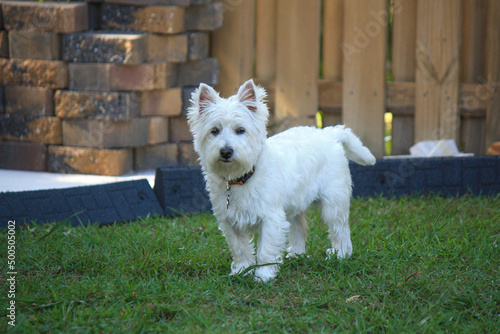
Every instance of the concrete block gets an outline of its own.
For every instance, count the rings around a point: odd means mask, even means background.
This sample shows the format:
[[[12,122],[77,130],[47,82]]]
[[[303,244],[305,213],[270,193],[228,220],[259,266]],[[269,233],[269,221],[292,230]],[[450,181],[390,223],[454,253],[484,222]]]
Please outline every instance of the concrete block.
[[[0,114],[5,112],[5,105],[4,90],[4,86],[0,86]],[[0,83],[1,85],[1,81],[0,79]],[[1,74],[1,70],[0,72]]]
[[[149,136],[149,120],[146,118],[136,118],[131,120],[125,121],[97,120],[87,119],[67,119],[63,120],[63,125],[62,129],[63,137],[63,145],[68,146],[88,147],[97,148],[119,148],[144,146],[148,144]]]
[[[62,137],[61,120],[56,117],[44,117],[22,116],[17,116],[9,114],[4,114],[0,116],[0,131],[4,140],[14,140],[43,143],[48,144],[62,144]]]
[[[0,59],[0,66],[1,74],[3,77],[3,83],[6,85],[17,85],[40,86],[45,86],[53,89],[62,88],[67,88],[68,82],[68,68],[66,63],[62,61],[48,60],[32,60],[10,59]]]
[[[216,58],[206,58],[201,60],[186,62],[188,63],[179,64],[178,71],[178,86],[197,86],[201,83],[205,83],[211,86],[216,86],[219,82],[219,64]]]
[[[15,31],[9,31],[9,50],[10,58],[25,59],[57,60],[61,60],[61,39],[59,33],[50,32],[23,30]]]
[[[4,58],[8,58],[9,56],[8,36],[8,35],[7,31],[1,30],[0,31],[0,57]],[[0,82],[1,84],[1,79]]]
[[[182,142],[178,144],[179,158],[179,165],[182,166],[199,166],[199,157],[197,153],[195,151],[192,142]]]
[[[145,91],[141,92],[141,110],[140,112],[142,116],[177,116],[181,115],[183,109],[182,88],[171,88],[164,90],[159,90]]]
[[[168,125],[169,123],[168,118],[164,117],[156,116],[151,117],[146,117],[149,123],[148,136],[148,145],[152,145],[157,144],[164,143],[168,141],[168,133],[169,129]]]
[[[146,34],[124,33],[119,34],[107,32],[103,33],[97,32],[86,32],[82,33],[68,34],[63,36],[62,45],[63,52],[62,54],[63,60],[73,62],[91,62],[104,63],[127,64],[140,64],[146,61],[147,57]]]
[[[4,24],[6,30],[25,30],[48,31],[63,33],[67,33],[83,31],[88,29],[88,16],[87,5],[85,2],[79,3],[55,2],[39,2],[31,1],[27,2],[21,1],[3,1],[2,5]]]
[[[139,115],[140,105],[140,94],[136,92],[104,92],[57,90],[55,94],[55,111],[57,116],[61,118],[81,118],[106,119],[118,121],[132,119]]]
[[[8,113],[15,114],[19,116],[54,116],[53,93],[52,88],[44,87],[18,86],[5,86],[5,111]]]
[[[129,172],[133,167],[133,149],[105,149],[87,148],[60,146],[49,146],[48,155],[48,170],[52,172],[78,174],[90,174],[101,175],[118,176]]]
[[[192,61],[196,60],[200,60],[208,57],[209,53],[209,34],[205,32],[189,32],[188,35],[188,59]]]
[[[159,167],[173,167],[178,165],[178,145],[175,143],[163,143],[165,144],[152,145],[144,146],[146,147],[135,148],[134,161],[134,170],[142,170],[155,169]]]
[[[141,91],[146,90],[162,89],[175,85],[177,69],[175,65],[164,63],[153,63],[134,65],[87,63],[69,63],[69,88],[72,90],[114,91],[127,90],[137,90]]]
[[[154,5],[163,6],[189,6],[190,4],[190,0],[103,0],[103,2],[113,4],[129,5],[142,6],[156,6]]]
[[[8,169],[34,171],[47,171],[47,145],[36,143],[9,141],[0,141],[0,169]]]
[[[191,6],[187,8],[186,13],[185,25],[187,31],[212,31],[217,29],[221,27],[223,23],[223,10],[224,12],[223,4],[220,2],[207,3],[207,4]]]
[[[101,22],[104,29],[134,31],[143,31],[167,34],[172,34],[184,31],[184,17],[185,11],[184,7],[176,6],[149,6],[145,7],[137,6],[126,6],[104,3],[101,9]]]
[[[187,123],[187,119],[185,115],[182,115],[177,117],[170,117],[169,120],[170,121],[169,126],[169,141],[171,142],[192,141],[193,137],[190,131]]]
[[[185,34],[168,35],[154,34],[148,34],[148,62],[167,62],[178,63],[187,61],[188,45],[188,36]]]

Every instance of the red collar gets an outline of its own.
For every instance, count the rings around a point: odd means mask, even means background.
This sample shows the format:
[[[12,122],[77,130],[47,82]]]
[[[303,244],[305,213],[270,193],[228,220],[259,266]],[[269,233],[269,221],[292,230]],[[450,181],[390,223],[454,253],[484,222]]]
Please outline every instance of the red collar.
[[[233,180],[230,180],[226,183],[229,185],[242,185],[246,183],[250,177],[254,174],[255,170],[255,167],[253,167],[249,172],[245,174],[241,177],[237,179]]]

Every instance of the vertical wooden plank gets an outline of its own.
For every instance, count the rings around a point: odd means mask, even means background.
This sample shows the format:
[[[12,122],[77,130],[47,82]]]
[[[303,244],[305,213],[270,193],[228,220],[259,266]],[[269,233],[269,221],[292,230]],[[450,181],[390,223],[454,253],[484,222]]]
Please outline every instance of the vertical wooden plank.
[[[416,41],[417,1],[413,0],[393,0],[393,26],[392,65],[392,70],[394,81],[407,82],[411,82],[415,81],[416,63],[415,45]]]
[[[271,80],[275,78],[276,70],[276,22],[277,14],[276,10],[277,6],[276,0],[257,0],[256,31],[256,77],[260,79]]]
[[[462,35],[461,58],[461,69],[460,74],[462,83],[482,83],[485,77],[486,30],[487,18],[487,1],[481,0],[463,0],[462,19]]]
[[[344,0],[324,0],[323,9],[323,47],[322,51],[323,69],[323,79],[327,80],[338,81],[342,81],[342,51],[340,47],[343,37],[343,28]]]
[[[238,87],[247,80],[253,77],[253,71],[255,48],[255,0],[242,0],[224,12],[224,23],[222,27],[212,33],[211,51],[213,56],[219,60],[220,68],[220,83],[217,88],[221,93],[222,96],[230,96],[237,92]]]
[[[318,107],[318,87],[320,40],[320,0],[278,0],[277,60],[275,116],[277,120],[281,120],[284,127],[295,125],[296,121],[305,122],[308,117],[314,117]],[[297,118],[292,122],[292,118]]]
[[[462,17],[462,34],[460,83],[483,83],[486,77],[485,73],[486,67],[486,40],[487,10],[487,1],[481,0],[463,0]],[[485,118],[480,118],[462,117],[461,118],[461,130],[459,147],[465,152],[470,152],[480,155],[485,153],[484,140],[485,142]],[[463,110],[467,106],[461,106]]]
[[[342,45],[343,55],[343,88],[342,109],[344,122],[356,133],[375,156],[381,158],[384,154],[384,123],[385,101],[385,69],[387,42],[387,28],[388,2],[384,0],[349,0],[344,3],[345,8],[344,23],[344,37]]]
[[[458,143],[460,127],[460,121],[458,104],[459,88],[459,65],[461,26],[461,1],[451,0],[420,0],[417,5],[417,61],[416,84],[415,135],[415,141],[437,139],[453,139]]]
[[[496,0],[489,0],[488,5],[487,48],[487,62],[488,84],[488,90],[491,96],[488,102],[486,117],[486,146],[489,146],[493,142],[500,141],[500,23],[500,1]]]
[[[415,51],[416,37],[416,10],[417,2],[414,0],[393,0],[393,13],[392,70],[393,77],[395,82],[414,82],[416,69],[416,55]],[[399,114],[396,108],[393,112],[392,131],[392,155],[409,154],[409,149],[414,143],[414,119],[413,115],[407,115],[408,111],[406,107],[403,113]]]
[[[343,38],[344,12],[344,0],[323,0],[323,24],[322,47],[322,76],[324,80],[339,82],[342,80],[342,51],[340,47]],[[332,126],[342,123],[341,109],[340,108],[333,113],[323,110],[324,114],[322,120],[323,126]]]

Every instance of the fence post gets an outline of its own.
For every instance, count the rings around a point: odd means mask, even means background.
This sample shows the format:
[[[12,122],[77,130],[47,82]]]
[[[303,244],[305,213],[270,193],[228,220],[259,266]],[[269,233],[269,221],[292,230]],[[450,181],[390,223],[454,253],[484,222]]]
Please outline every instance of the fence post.
[[[385,69],[387,42],[388,10],[388,2],[384,0],[349,0],[344,3],[345,8],[344,23],[344,40],[342,44],[343,56],[343,79],[342,112],[344,122],[351,127],[375,156],[381,158],[384,154],[384,114],[386,105],[385,96]]]
[[[297,124],[314,125],[314,116],[318,109],[318,86],[320,39],[320,0],[278,0],[277,54],[276,93],[275,115],[277,120],[282,122],[277,129],[287,128]]]
[[[488,92],[491,96],[487,106],[486,121],[486,146],[495,141],[500,141],[500,66],[499,62],[500,56],[500,26],[498,22],[500,21],[500,2],[497,0],[490,0],[488,4],[488,11],[487,44],[487,54]]]
[[[415,0],[393,0],[393,15],[392,68],[392,72],[395,83],[404,82],[415,82],[415,69],[416,65],[415,53],[416,31],[416,9],[417,5]],[[409,154],[409,149],[414,143],[414,115],[408,115],[414,112],[414,105],[411,107],[395,108],[389,111],[393,113],[392,132],[392,155]]]
[[[461,27],[461,1],[451,0],[419,0],[417,6],[417,59],[415,117],[415,141],[438,139],[453,139],[458,142],[460,126],[460,121],[458,104],[459,94],[459,62]]]
[[[220,68],[220,79],[217,88],[220,92],[222,96],[229,96],[235,94],[239,86],[247,80],[253,77],[253,71],[255,47],[255,0],[242,0],[238,1],[224,2],[224,22],[221,28],[212,33],[212,40],[211,49],[212,55],[219,60]]]

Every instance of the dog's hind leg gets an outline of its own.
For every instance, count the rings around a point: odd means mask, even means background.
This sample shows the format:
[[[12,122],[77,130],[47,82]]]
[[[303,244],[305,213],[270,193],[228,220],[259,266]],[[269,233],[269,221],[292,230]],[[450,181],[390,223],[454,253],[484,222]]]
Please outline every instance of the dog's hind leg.
[[[332,248],[327,250],[327,254],[328,258],[335,254],[339,258],[343,258],[352,255],[352,244],[350,236],[350,230],[348,222],[349,218],[349,210],[350,200],[349,196],[341,196],[334,198],[330,197],[321,199],[322,211],[322,217],[329,229],[329,236],[332,244]]]
[[[290,225],[289,238],[289,242],[288,253],[287,257],[293,257],[297,255],[305,254],[305,247],[307,236],[307,222],[303,214],[300,214],[289,218]]]
[[[219,225],[225,237],[231,251],[233,257],[233,261],[231,265],[231,270],[230,275],[237,274],[243,272],[247,268],[255,264],[255,255],[254,246],[252,240],[252,235],[248,233],[241,232],[235,229],[231,224],[226,222],[219,223]]]

